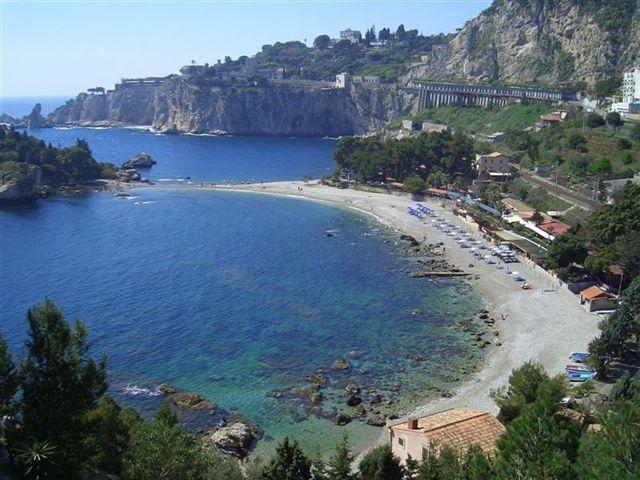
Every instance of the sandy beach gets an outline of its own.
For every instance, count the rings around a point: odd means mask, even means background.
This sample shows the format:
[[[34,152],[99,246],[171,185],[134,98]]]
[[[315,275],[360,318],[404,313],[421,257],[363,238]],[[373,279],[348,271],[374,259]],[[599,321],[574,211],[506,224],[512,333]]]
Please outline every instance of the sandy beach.
[[[492,265],[487,265],[474,259],[468,251],[460,248],[451,237],[407,214],[406,208],[417,204],[407,195],[384,194],[329,187],[320,184],[288,181],[260,184],[248,184],[229,186],[210,186],[182,185],[175,188],[210,189],[283,195],[325,202],[357,210],[419,240],[431,243],[444,242],[448,261],[474,274],[470,277],[476,289],[487,299],[487,307],[495,318],[499,335],[488,350],[484,364],[471,378],[457,386],[454,397],[429,400],[408,414],[422,415],[453,407],[464,407],[497,413],[497,408],[489,396],[492,390],[506,385],[511,371],[529,360],[539,362],[552,374],[562,373],[572,351],[585,351],[590,340],[597,336],[600,316],[586,312],[575,296],[559,285],[557,279],[525,259],[510,266],[512,271],[519,270],[534,289],[523,291],[510,275]],[[450,205],[443,206],[437,199],[426,198],[423,202],[446,219],[466,228],[479,239],[481,233],[452,213]],[[475,266],[468,268],[470,262]]]

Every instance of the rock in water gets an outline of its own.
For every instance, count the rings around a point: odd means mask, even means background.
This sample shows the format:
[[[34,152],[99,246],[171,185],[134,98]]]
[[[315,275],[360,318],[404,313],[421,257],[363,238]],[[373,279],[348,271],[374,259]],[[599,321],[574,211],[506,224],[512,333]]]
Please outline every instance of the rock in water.
[[[42,115],[42,108],[40,103],[36,103],[31,112],[25,119],[29,127],[33,129],[43,128],[47,126],[47,123],[45,119]]]
[[[167,394],[175,394],[177,391],[177,389],[171,385],[165,383],[161,384],[156,388],[162,393]]]
[[[256,427],[248,423],[236,422],[227,426],[220,428],[212,433],[204,442],[211,445],[224,453],[235,456],[239,458],[244,458],[247,454],[258,437],[259,433]]]
[[[201,410],[214,409],[215,405],[211,402],[195,392],[182,392],[180,393],[175,393],[169,397],[170,402],[177,406],[195,410]]]
[[[346,360],[342,358],[338,358],[332,363],[331,368],[332,370],[336,370],[338,371],[342,370],[346,370],[349,368],[349,364]]]
[[[140,152],[131,158],[126,162],[122,166],[123,169],[142,168],[149,168],[157,163],[151,156],[151,155],[145,152]]]

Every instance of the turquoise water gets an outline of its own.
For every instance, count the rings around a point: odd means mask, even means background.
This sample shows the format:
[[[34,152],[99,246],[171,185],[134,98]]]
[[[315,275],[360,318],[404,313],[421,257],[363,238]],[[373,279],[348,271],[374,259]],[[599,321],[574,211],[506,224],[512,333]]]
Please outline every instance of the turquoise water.
[[[345,427],[357,447],[377,436],[380,431],[359,420],[340,428],[327,418],[338,412],[354,413],[346,404],[345,384],[356,382],[365,390],[374,389],[390,404],[383,409],[400,413],[435,389],[450,388],[461,365],[473,365],[479,357],[456,327],[456,321],[469,318],[482,305],[467,284],[453,279],[434,282],[409,277],[408,271],[417,268],[400,245],[397,235],[364,216],[345,209],[302,200],[234,192],[140,189],[130,199],[103,193],[45,199],[30,207],[0,209],[1,294],[0,319],[3,332],[14,348],[20,348],[25,338],[27,308],[48,296],[63,307],[69,318],[83,318],[88,325],[94,353],[108,355],[111,391],[121,401],[131,403],[149,414],[157,407],[156,385],[164,382],[205,395],[223,409],[240,412],[265,430],[258,451],[265,451],[286,434],[297,438],[310,453],[332,448]],[[321,143],[272,138],[268,179],[296,176],[297,167],[276,169],[276,159],[292,149],[320,170],[331,164]],[[188,168],[179,171],[216,179],[225,168],[240,179],[252,173],[243,163],[244,151],[259,147],[258,139],[236,139],[225,147],[230,154],[218,160],[205,162],[198,174]],[[303,377],[341,357],[348,359],[351,367],[347,372],[328,372],[329,384],[323,391],[324,399],[315,410],[288,392],[293,388],[308,386]],[[199,157],[201,137],[159,137],[135,131],[140,139],[162,155],[161,142],[168,138],[191,146],[183,157],[167,155],[174,173]],[[103,156],[123,147],[117,143],[125,131],[97,131],[90,145]],[[41,130],[37,135],[67,135],[68,131]],[[273,391],[284,392],[283,398],[272,398]],[[415,362],[416,353],[427,360]]]

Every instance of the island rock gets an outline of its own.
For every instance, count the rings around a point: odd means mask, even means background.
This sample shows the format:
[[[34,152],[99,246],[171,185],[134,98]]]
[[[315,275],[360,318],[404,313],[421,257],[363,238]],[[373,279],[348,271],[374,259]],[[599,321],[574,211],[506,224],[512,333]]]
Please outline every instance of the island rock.
[[[332,363],[331,368],[333,370],[339,371],[346,370],[349,368],[349,364],[346,360],[342,358],[338,358]]]
[[[144,152],[140,152],[121,165],[123,169],[150,168],[157,163],[152,157],[149,153]]]

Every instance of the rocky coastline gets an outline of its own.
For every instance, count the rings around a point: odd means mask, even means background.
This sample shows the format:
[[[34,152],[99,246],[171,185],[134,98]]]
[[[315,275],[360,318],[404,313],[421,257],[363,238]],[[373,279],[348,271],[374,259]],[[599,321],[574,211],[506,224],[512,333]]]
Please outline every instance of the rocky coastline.
[[[161,84],[129,90],[115,90],[102,94],[82,93],[48,115],[45,122],[47,126],[98,126],[121,127],[127,125],[146,126],[160,133],[228,134],[232,135],[334,137],[345,135],[360,135],[383,129],[388,120],[408,114],[415,107],[417,98],[415,94],[405,92],[396,85],[381,85],[375,88],[355,86],[348,88],[306,88],[296,85],[271,85],[264,87],[245,86],[229,87],[196,87],[190,80],[177,76],[170,76]]]

